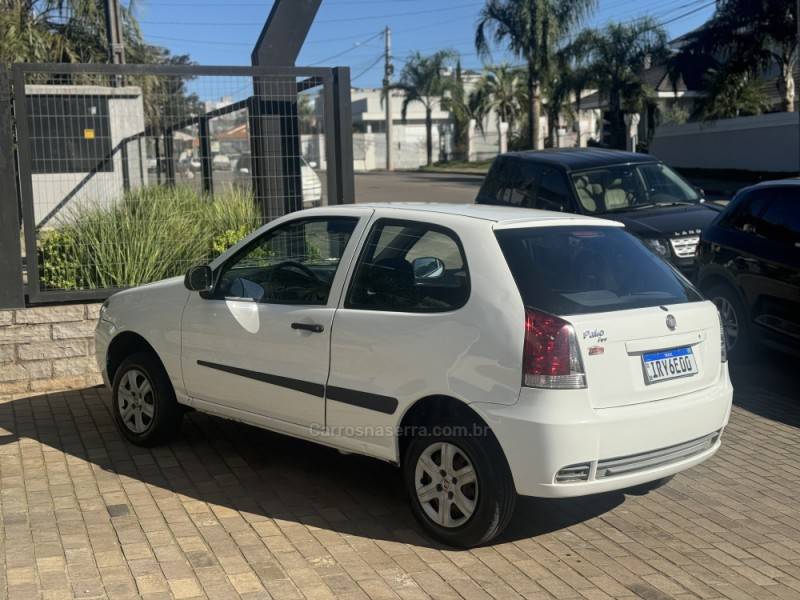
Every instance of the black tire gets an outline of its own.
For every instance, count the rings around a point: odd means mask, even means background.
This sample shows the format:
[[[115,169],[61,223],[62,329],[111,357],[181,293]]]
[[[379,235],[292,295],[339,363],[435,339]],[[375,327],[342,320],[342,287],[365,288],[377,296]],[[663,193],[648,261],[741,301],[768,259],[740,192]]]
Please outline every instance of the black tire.
[[[729,285],[722,283],[710,285],[705,291],[706,297],[713,302],[724,316],[726,304],[733,311],[737,324],[737,334],[732,344],[727,332],[725,333],[728,344],[727,352],[730,360],[746,360],[752,352],[753,339],[748,314],[737,292]]]
[[[142,446],[151,446],[166,442],[179,431],[183,412],[177,402],[173,388],[166,372],[157,357],[150,353],[144,352],[134,354],[124,359],[116,371],[112,387],[112,411],[115,421],[123,436],[132,443]],[[131,378],[139,382],[144,390],[144,378],[149,384],[150,392],[144,394],[132,393]],[[133,401],[144,405],[137,424],[136,415],[127,410],[131,396]],[[144,426],[141,431],[137,431],[139,424]]]
[[[487,435],[441,435],[419,436],[412,439],[408,445],[403,464],[403,476],[413,514],[423,527],[433,538],[450,546],[468,548],[487,543],[501,533],[505,529],[512,517],[517,496],[510,470],[500,447],[490,431]],[[476,474],[477,492],[472,513],[461,525],[446,527],[434,521],[429,515],[417,495],[417,466],[421,455],[434,445],[443,443],[450,444],[463,454],[452,461],[468,459]],[[462,484],[458,491],[470,495],[469,484]],[[464,427],[470,432],[473,428],[471,423]],[[458,428],[452,428],[452,433],[459,434]],[[451,490],[457,483],[449,482]],[[456,506],[455,515],[462,514]]]

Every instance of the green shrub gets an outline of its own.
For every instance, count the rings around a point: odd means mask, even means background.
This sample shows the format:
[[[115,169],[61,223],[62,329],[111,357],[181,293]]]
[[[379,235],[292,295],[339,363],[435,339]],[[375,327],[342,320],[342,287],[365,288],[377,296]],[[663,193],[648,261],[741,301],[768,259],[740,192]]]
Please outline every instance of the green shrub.
[[[128,193],[114,206],[79,208],[65,214],[55,229],[42,232],[39,242],[41,284],[43,288],[68,289],[113,288],[137,285],[181,274],[191,265],[210,260],[253,230],[259,223],[258,213],[251,195],[235,189],[211,198],[186,187],[153,186]]]

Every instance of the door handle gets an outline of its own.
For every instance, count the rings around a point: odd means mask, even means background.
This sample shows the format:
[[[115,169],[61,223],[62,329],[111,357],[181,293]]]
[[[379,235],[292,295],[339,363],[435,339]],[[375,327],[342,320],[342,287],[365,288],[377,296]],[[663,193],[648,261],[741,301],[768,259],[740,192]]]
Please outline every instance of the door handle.
[[[316,333],[322,333],[324,330],[324,326],[320,324],[293,322],[291,324],[291,328],[297,330],[302,330],[311,332]]]

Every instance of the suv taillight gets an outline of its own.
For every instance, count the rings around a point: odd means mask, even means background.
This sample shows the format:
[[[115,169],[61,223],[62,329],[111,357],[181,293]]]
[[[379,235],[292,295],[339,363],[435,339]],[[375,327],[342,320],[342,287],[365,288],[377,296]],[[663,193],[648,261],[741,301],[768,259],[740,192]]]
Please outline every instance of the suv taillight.
[[[523,356],[523,386],[552,389],[576,389],[586,387],[586,379],[574,330],[571,324],[557,317],[526,307],[524,351]]]

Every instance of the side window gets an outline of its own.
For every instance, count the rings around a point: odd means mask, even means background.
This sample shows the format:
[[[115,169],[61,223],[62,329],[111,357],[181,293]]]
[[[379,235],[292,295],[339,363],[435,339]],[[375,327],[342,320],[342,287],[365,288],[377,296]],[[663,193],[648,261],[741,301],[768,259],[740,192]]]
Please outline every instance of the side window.
[[[454,310],[464,305],[469,297],[470,284],[468,271],[462,247],[455,233],[447,229],[425,223],[410,221],[380,220],[373,226],[355,270],[345,305],[347,308],[404,312],[441,312]]]
[[[479,192],[477,202],[481,204],[495,204],[522,207],[532,207],[535,190],[535,177],[534,172],[519,161],[507,160],[499,160],[494,163]]]
[[[766,209],[756,229],[756,233],[772,241],[795,247],[800,249],[800,194],[790,187],[770,189],[774,197],[772,201]],[[793,190],[795,197],[791,197]]]
[[[329,292],[341,258],[358,220],[352,217],[333,217],[292,221],[265,233],[237,253],[222,266],[214,293],[215,298],[236,298],[276,304],[317,305],[327,305]]]
[[[746,233],[756,234],[761,221],[761,217],[771,199],[766,189],[758,189],[750,192],[740,203],[737,209],[727,220],[727,225],[732,228],[742,231]]]
[[[570,198],[570,194],[564,174],[559,171],[552,169],[548,169],[544,173],[541,179],[533,208],[545,210],[565,212],[573,212],[572,203]]]

